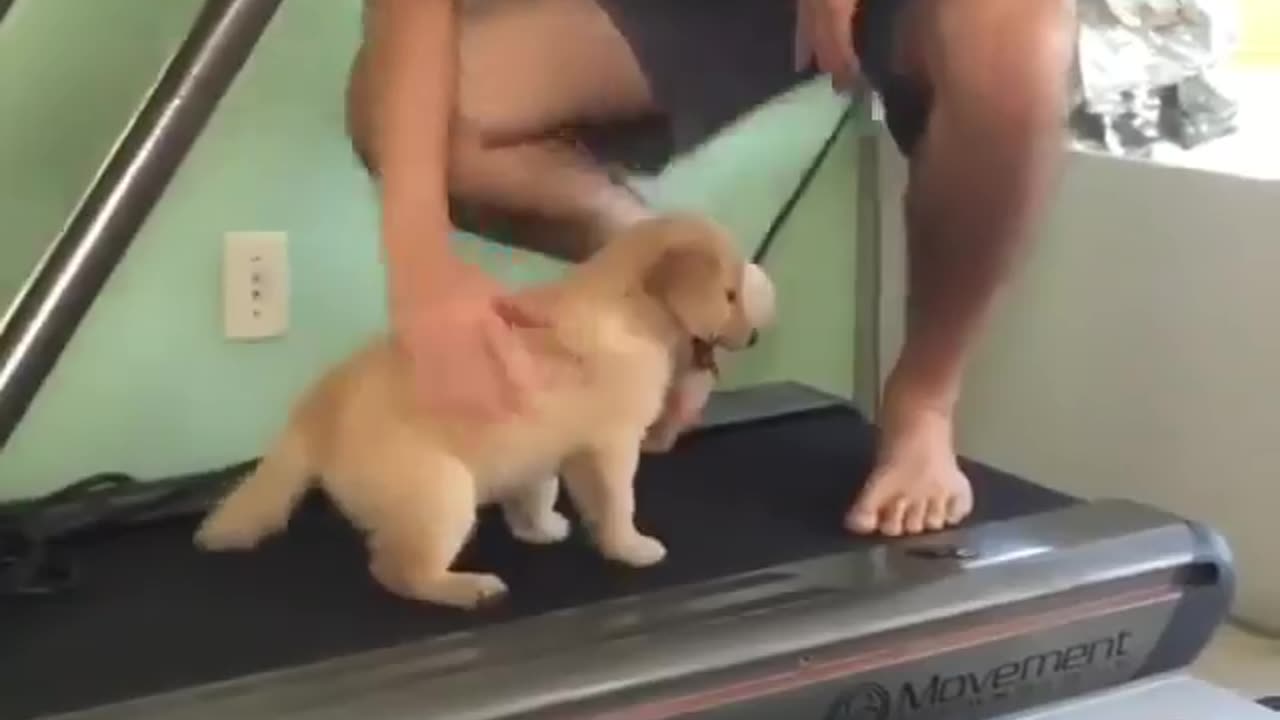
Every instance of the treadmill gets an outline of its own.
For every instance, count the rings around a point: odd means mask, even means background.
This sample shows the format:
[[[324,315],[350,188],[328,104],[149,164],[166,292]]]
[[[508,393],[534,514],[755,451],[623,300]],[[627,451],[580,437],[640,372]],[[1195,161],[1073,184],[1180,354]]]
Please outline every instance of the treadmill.
[[[512,591],[501,606],[470,613],[414,603],[386,594],[368,577],[361,540],[321,498],[308,499],[288,531],[250,554],[202,554],[190,543],[197,517],[178,517],[124,530],[91,532],[61,548],[77,556],[84,574],[73,593],[8,603],[0,616],[0,718],[241,720],[358,718],[465,720],[612,720],[806,718],[829,720],[1164,717],[1211,720],[1274,717],[1271,711],[1184,675],[1225,617],[1232,598],[1233,570],[1224,540],[1211,529],[1150,507],[1123,501],[1085,502],[973,461],[963,461],[978,498],[973,518],[957,530],[891,541],[852,537],[842,529],[842,514],[872,466],[873,427],[848,403],[803,386],[779,383],[715,395],[707,423],[669,454],[646,457],[638,479],[638,525],[667,542],[669,557],[653,569],[626,569],[601,558],[578,533],[561,545],[539,548],[512,540],[496,513],[487,513],[460,563],[497,570]]]
[[[638,475],[637,524],[666,542],[669,557],[652,569],[611,565],[576,534],[555,547],[515,542],[493,512],[485,514],[460,563],[499,572],[512,591],[505,603],[478,613],[447,610],[395,598],[371,581],[359,536],[318,496],[307,500],[285,533],[248,554],[199,554],[190,539],[208,495],[198,493],[141,521],[77,527],[76,515],[42,518],[62,528],[42,550],[75,563],[57,592],[0,596],[0,720],[39,718],[205,720],[411,720],[753,720],[858,720],[1020,718],[1063,720],[1160,717],[1200,720],[1270,718],[1270,711],[1185,674],[1225,617],[1234,590],[1231,559],[1220,535],[1198,524],[1137,503],[1076,499],[971,460],[963,461],[976,491],[976,512],[961,528],[897,541],[851,537],[841,518],[872,466],[875,430],[851,404],[800,385],[777,384],[715,394],[705,424],[670,453],[645,457]],[[89,305],[267,24],[280,0],[207,0],[192,32],[0,330],[0,444],[6,441]],[[128,498],[110,496],[97,498],[99,512]],[[0,546],[0,580],[11,569]]]

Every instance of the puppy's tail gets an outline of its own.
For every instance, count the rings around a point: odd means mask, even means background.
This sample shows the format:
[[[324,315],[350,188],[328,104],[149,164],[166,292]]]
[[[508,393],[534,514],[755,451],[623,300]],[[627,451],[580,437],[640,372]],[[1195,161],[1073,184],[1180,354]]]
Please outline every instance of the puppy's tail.
[[[267,537],[284,529],[293,510],[311,485],[313,474],[309,459],[307,440],[297,428],[288,428],[252,472],[233,489],[205,519],[197,531],[195,539],[196,546],[209,551],[250,550]]]

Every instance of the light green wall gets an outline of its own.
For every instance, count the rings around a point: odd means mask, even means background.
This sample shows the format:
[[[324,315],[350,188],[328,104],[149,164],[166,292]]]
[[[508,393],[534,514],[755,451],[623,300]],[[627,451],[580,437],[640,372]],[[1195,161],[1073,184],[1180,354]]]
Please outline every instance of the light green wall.
[[[198,7],[196,0],[107,0],[17,0],[0,25],[0,219],[0,303],[6,303],[15,294],[88,185],[142,99],[181,40]]]
[[[372,190],[353,160],[343,135],[342,89],[359,28],[357,3],[287,3],[105,288],[0,459],[0,499],[42,494],[90,473],[116,469],[151,478],[213,467],[256,455],[302,385],[380,326],[384,318]],[[847,395],[853,390],[854,147],[843,142],[782,236],[770,265],[783,297],[781,326],[730,371],[729,384],[769,378],[797,379]],[[653,190],[660,205],[702,208],[735,229],[752,247],[836,120],[841,105],[820,82],[784,99],[666,172]],[[285,338],[257,344],[232,344],[220,337],[219,286],[221,235],[237,229],[286,230],[290,238],[294,290],[292,327]],[[521,263],[492,263],[507,281],[519,284],[555,275],[555,264],[525,257]],[[463,238],[465,252],[483,256],[488,246]]]

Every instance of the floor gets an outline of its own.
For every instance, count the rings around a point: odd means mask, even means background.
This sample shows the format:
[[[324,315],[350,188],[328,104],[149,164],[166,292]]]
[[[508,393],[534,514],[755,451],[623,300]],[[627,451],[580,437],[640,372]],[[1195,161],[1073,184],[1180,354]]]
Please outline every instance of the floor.
[[[1269,639],[1251,634],[1233,626],[1224,626],[1194,668],[1194,674],[1207,681],[1239,692],[1251,698],[1280,694],[1280,639]]]

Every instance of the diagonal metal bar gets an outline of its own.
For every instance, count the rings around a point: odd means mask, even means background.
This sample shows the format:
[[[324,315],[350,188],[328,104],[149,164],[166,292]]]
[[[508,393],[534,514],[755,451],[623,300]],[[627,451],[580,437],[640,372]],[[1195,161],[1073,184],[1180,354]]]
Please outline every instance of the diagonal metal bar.
[[[5,446],[101,288],[126,252],[136,234],[268,26],[282,0],[206,0],[191,29],[81,201],[0,323],[0,451]]]

